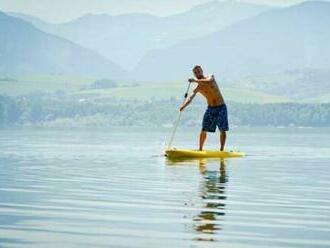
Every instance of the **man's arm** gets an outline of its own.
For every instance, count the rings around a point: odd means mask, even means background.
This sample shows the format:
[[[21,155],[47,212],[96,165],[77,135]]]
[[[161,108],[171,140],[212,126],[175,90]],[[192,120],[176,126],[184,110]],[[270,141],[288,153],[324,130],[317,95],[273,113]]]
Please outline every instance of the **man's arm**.
[[[183,111],[192,101],[196,95],[199,91],[199,86],[197,86],[194,90],[190,97],[189,97],[187,101],[185,101],[185,103],[180,107],[180,111]]]
[[[200,84],[207,84],[212,82],[215,81],[214,75],[212,75],[206,78],[202,79],[200,79],[191,78],[190,77],[189,82],[194,82]]]

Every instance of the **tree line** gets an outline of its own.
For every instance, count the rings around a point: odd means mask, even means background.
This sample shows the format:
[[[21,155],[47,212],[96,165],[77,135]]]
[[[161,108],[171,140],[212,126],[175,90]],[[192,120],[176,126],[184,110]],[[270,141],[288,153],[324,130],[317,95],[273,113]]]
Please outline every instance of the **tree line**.
[[[93,126],[158,126],[171,125],[176,117],[181,101],[174,98],[163,100],[159,100],[155,99],[147,101],[139,100],[121,100],[116,98],[71,96],[64,93],[50,94],[41,93],[22,96],[12,96],[0,95],[0,126],[49,125],[73,125],[84,126],[88,125]],[[285,126],[330,127],[330,104],[317,104],[289,103],[267,104],[248,104],[229,102],[228,104],[229,120],[231,125],[242,126]],[[187,108],[184,113],[182,119],[182,125],[192,126],[196,125],[200,125],[203,114],[205,108],[205,104],[197,101]]]

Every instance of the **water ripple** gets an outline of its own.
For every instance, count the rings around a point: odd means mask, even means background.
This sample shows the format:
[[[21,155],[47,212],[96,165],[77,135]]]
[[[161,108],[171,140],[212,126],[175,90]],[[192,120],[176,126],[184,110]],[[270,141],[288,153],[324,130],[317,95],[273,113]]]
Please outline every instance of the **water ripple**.
[[[265,141],[260,135],[260,146],[245,146],[244,150],[253,155],[242,159],[221,161],[217,160],[172,162],[155,155],[162,147],[154,140],[162,140],[163,133],[156,132],[146,136],[138,132],[134,133],[119,132],[114,134],[100,130],[85,132],[81,130],[0,130],[0,246],[7,247],[162,247],[226,247],[230,248],[271,247],[330,247],[330,196],[329,192],[330,178],[329,155],[330,137],[320,133],[296,134],[286,143],[270,133],[263,133]],[[253,138],[252,133],[243,133],[236,138],[243,144],[249,144]],[[319,147],[303,146],[295,141],[309,141],[320,139]],[[306,156],[314,151],[315,156]],[[273,142],[277,148],[275,153],[273,147]],[[135,145],[127,151],[131,143]]]

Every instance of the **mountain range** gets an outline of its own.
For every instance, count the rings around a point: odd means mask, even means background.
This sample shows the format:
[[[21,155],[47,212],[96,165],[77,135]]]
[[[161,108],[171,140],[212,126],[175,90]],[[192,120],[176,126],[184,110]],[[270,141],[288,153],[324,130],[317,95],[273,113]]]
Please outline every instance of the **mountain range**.
[[[214,1],[199,5],[184,13],[163,17],[140,13],[135,13],[116,16],[88,14],[70,22],[59,24],[52,24],[31,16],[19,13],[0,13],[0,75],[54,73],[104,76],[114,79],[126,79],[161,83],[171,81],[181,81],[191,76],[191,68],[197,64],[202,65],[207,74],[212,73],[227,87],[255,90],[269,93],[282,94],[299,98],[303,96],[313,98],[313,94],[321,94],[330,89],[330,3],[322,1],[309,1],[293,6],[278,8],[249,4],[233,1],[218,2]]]
[[[36,27],[45,32],[57,35],[73,41],[83,46],[98,52],[98,53],[128,69],[132,69],[144,55],[148,51],[154,49],[164,48],[192,38],[202,37],[207,34],[213,33],[241,20],[255,16],[271,8],[268,6],[256,5],[229,0],[227,1],[212,1],[208,3],[196,6],[190,10],[182,13],[165,17],[160,17],[142,13],[133,13],[116,16],[105,14],[87,14],[79,18],[72,21],[60,24],[53,24],[45,22],[37,18],[22,14],[16,13],[9,13],[31,23]]]
[[[14,17],[12,17],[0,12],[0,28],[1,32],[0,39],[0,75],[25,74],[64,74],[97,75],[110,76],[114,78],[118,78],[125,74],[125,71],[119,66],[100,55],[94,51],[83,47],[61,37],[46,33],[36,28],[31,24]]]
[[[220,31],[204,37],[191,40],[163,49],[151,51],[143,58],[135,70],[136,77],[140,79],[148,76],[148,80],[157,80],[161,74],[161,80],[176,80],[185,78],[194,64],[201,64],[210,72],[217,74],[222,77],[236,77],[280,73],[287,70],[295,70],[305,68],[330,69],[330,63],[330,14],[330,3],[324,2],[305,2],[295,6],[267,11],[259,15],[232,25]]]

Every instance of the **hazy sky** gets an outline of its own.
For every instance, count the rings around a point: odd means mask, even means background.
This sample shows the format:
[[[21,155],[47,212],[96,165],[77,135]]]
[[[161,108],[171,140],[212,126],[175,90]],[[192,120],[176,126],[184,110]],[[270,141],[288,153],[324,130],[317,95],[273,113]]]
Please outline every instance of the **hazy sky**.
[[[12,11],[24,13],[32,15],[51,22],[64,22],[78,17],[87,13],[104,13],[116,15],[124,13],[135,12],[145,12],[161,16],[168,15],[184,11],[195,5],[205,3],[212,0],[0,0],[0,11]],[[260,4],[283,5],[289,5],[298,3],[304,0],[240,0],[247,2]]]

